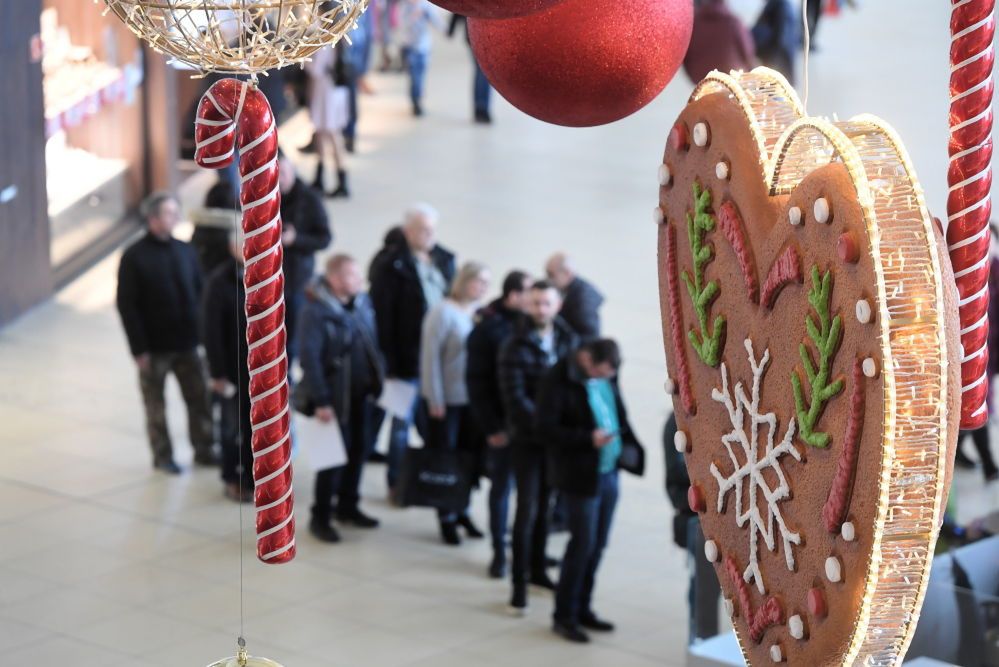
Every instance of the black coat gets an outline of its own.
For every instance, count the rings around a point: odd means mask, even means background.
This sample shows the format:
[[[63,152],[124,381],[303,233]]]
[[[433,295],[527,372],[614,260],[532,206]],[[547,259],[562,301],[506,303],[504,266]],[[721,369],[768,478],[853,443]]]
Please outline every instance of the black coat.
[[[604,301],[604,297],[593,285],[578,276],[569,285],[565,293],[560,315],[584,341],[597,338],[601,335],[601,322],[599,310]]]
[[[387,376],[394,378],[415,378],[419,376],[420,344],[422,323],[427,310],[427,304],[417,270],[415,259],[407,246],[394,249],[386,258],[375,274],[371,287],[371,297],[376,312],[380,346],[384,356]],[[455,275],[455,259],[453,254],[439,246],[435,246],[429,255],[449,287]]]
[[[499,351],[502,345],[514,332],[517,323],[523,316],[520,312],[506,308],[500,298],[477,313],[477,322],[466,342],[467,354],[466,381],[472,414],[483,434],[487,436],[504,431],[507,427],[499,383],[498,362]]]
[[[281,204],[282,222],[284,226],[293,225],[296,233],[294,243],[284,247],[284,261],[283,265],[286,292],[302,292],[313,277],[315,265],[315,253],[328,247],[332,242],[333,236],[326,211],[319,196],[300,179],[296,179],[294,186],[288,193],[282,195]]]
[[[209,275],[205,288],[202,313],[202,336],[205,348],[210,377],[227,379],[235,385],[246,384],[248,378],[247,367],[248,347],[246,339],[247,323],[244,305],[245,295],[242,266],[231,256]]]
[[[390,265],[390,261],[393,255],[401,249],[405,247],[406,240],[401,226],[397,226],[390,229],[384,238],[383,245],[377,252],[370,262],[368,272],[368,277],[369,283],[374,283],[377,277],[383,269]]]
[[[148,353],[184,352],[196,348],[199,342],[199,314],[202,285],[202,277],[196,252],[190,245],[176,239],[161,240],[149,233],[129,247],[122,256],[118,272],[117,305],[133,356]]]
[[[513,444],[519,446],[541,446],[542,442],[536,434],[535,424],[537,389],[541,379],[551,367],[548,356],[541,347],[541,338],[529,319],[524,318],[518,325],[514,334],[501,345],[498,361],[500,391],[507,422]],[[555,319],[555,349],[558,360],[566,357],[578,346],[578,337],[559,317]]]
[[[597,427],[586,389],[586,377],[572,355],[555,365],[543,378],[539,387],[537,406],[537,434],[545,440],[549,481],[556,490],[576,495],[593,496],[598,492],[600,451],[593,445],[592,434]],[[616,401],[622,450],[617,467],[641,475],[644,471],[644,451],[632,430],[615,377],[611,382]]]
[[[306,301],[302,308],[298,324],[299,361],[303,372],[302,380],[296,390],[304,392],[308,403],[316,407],[332,407],[340,419],[348,419],[352,401],[380,394],[383,376],[382,363],[378,349],[375,316],[370,300],[366,294],[359,294],[348,307],[330,293],[321,279],[308,289]]]

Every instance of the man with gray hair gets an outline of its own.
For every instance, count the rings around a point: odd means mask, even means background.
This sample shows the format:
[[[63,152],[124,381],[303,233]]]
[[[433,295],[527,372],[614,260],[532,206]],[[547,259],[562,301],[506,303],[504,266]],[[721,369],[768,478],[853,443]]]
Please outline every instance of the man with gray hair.
[[[559,251],[550,257],[545,266],[545,272],[549,281],[562,293],[563,301],[562,308],[559,314],[572,329],[585,341],[599,338],[601,334],[601,321],[599,310],[604,301],[603,295],[590,283],[578,275],[574,262],[568,254]]]
[[[213,448],[212,425],[203,366],[198,352],[199,336],[199,311],[202,283],[197,254],[189,244],[173,238],[172,233],[180,218],[180,207],[175,195],[159,191],[151,195],[142,203],[141,212],[146,221],[147,233],[123,253],[118,272],[117,305],[137,368],[146,415],[147,432],[156,470],[178,475],[181,471],[175,460],[167,424],[164,391],[167,375],[172,372],[178,380],[188,412],[190,441],[195,453],[195,464],[217,465],[217,458]]]
[[[436,242],[436,230],[439,214],[427,203],[418,203],[409,207],[405,213],[403,228],[404,243],[393,248],[384,258],[376,275],[372,277],[371,298],[375,309],[380,346],[385,358],[386,378],[406,381],[417,387],[420,364],[420,343],[423,318],[428,310],[443,299],[455,274],[455,256]],[[409,426],[415,421],[418,430],[424,427],[422,416],[412,414],[416,408],[415,404],[408,420],[393,418],[390,434],[388,458],[388,485],[394,497],[402,456],[408,443]]]

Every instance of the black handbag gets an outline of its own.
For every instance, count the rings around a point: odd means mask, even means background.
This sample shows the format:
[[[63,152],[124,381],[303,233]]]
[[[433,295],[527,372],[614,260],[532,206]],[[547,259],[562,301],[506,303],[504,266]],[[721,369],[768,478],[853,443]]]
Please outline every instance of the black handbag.
[[[457,450],[425,447],[419,448],[408,447],[403,457],[400,481],[400,501],[405,506],[433,507],[441,510],[458,512],[464,510],[468,505],[471,487],[471,472],[467,455]]]

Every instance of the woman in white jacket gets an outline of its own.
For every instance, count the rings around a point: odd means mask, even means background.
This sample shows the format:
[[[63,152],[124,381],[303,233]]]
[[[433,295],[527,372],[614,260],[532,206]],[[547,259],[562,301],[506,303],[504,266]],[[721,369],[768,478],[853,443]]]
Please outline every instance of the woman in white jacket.
[[[470,413],[466,377],[466,340],[473,327],[473,316],[489,288],[490,276],[488,269],[481,263],[468,262],[459,269],[448,297],[432,308],[425,316],[421,337],[421,362],[420,373],[421,395],[427,406],[429,417],[429,446],[450,449],[474,447],[474,431]],[[467,509],[460,512],[439,511],[439,516],[442,539],[447,545],[458,545],[461,541],[457,527],[464,528],[469,537],[480,538],[484,535],[469,519]]]

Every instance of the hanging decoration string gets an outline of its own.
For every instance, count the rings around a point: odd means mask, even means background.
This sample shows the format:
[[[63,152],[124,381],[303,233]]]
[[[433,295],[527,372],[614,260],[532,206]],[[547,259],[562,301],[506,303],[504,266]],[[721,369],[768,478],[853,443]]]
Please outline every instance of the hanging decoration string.
[[[986,424],[988,415],[986,406],[988,353],[989,258],[992,172],[991,174],[993,116],[992,112],[995,20],[995,0],[952,0],[950,63],[950,125],[947,211],[948,215],[947,242],[958,290],[962,348],[961,373],[962,384],[961,429],[976,429]]]
[[[807,8],[808,0],[801,0],[801,16],[803,32],[802,80],[803,94],[801,99],[803,112],[807,115],[807,107],[809,95],[809,62],[811,43],[810,27],[807,16],[808,12]]]

